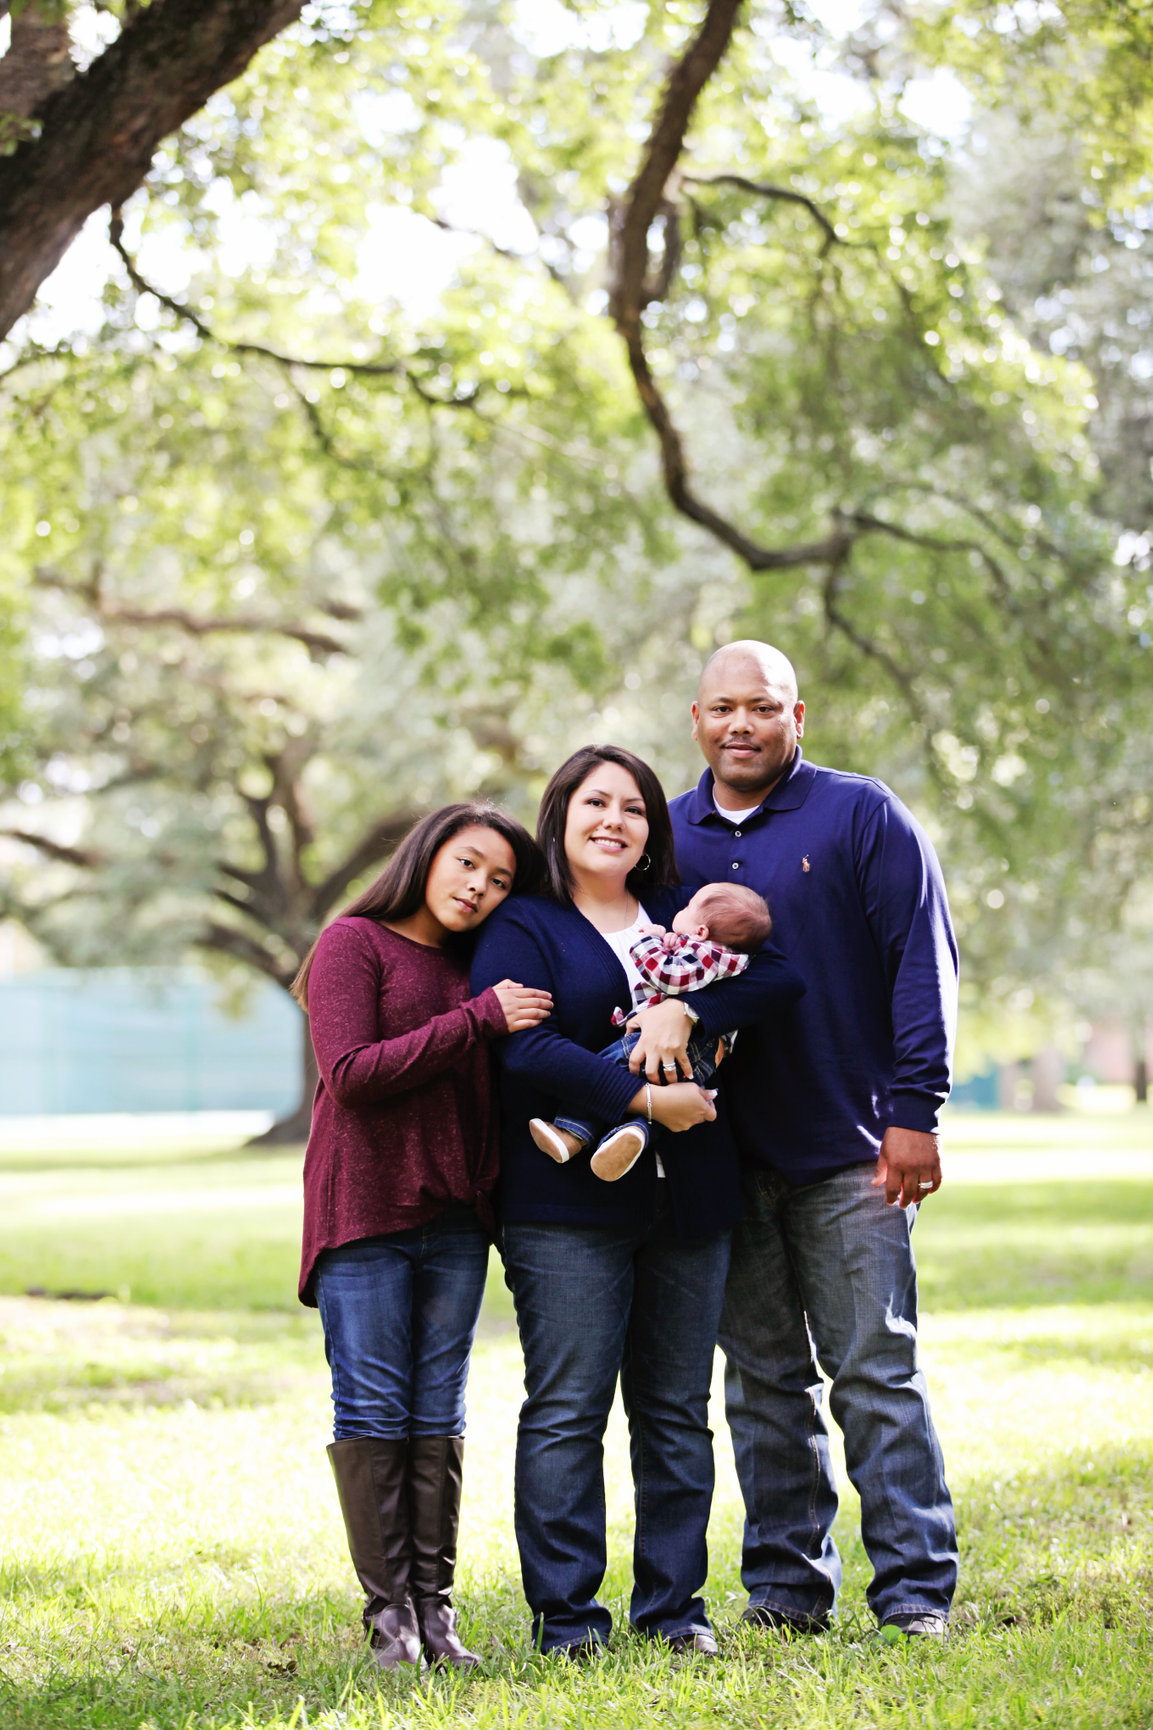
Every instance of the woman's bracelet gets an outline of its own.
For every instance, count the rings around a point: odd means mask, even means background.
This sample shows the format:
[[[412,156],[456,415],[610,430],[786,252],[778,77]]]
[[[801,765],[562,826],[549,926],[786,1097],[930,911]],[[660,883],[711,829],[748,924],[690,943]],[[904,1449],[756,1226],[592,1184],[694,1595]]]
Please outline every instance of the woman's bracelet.
[[[652,1100],[651,1085],[646,1081],[645,1088],[645,1106],[647,1122],[651,1126],[653,1122],[652,1111]]]

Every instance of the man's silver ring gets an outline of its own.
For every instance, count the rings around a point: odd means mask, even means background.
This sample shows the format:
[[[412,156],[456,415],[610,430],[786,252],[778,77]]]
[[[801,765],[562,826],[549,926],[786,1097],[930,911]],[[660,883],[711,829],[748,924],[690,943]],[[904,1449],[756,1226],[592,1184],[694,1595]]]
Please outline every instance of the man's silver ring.
[[[933,1188],[933,1180],[921,1180],[918,1184],[918,1189],[923,1190],[928,1190]]]
[[[669,1062],[671,1063],[663,1063],[661,1067],[665,1071],[671,1070],[675,1071],[677,1067],[676,1063]]]

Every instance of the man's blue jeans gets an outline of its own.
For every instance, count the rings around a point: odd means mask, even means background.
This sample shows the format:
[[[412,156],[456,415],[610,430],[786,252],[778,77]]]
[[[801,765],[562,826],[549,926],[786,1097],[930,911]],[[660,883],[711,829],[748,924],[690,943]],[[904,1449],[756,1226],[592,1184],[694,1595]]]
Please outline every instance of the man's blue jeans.
[[[707,1420],[710,1381],[729,1250],[729,1232],[692,1240],[677,1239],[667,1200],[649,1228],[610,1228],[552,1223],[507,1223],[502,1245],[524,1351],[526,1396],[519,1418],[515,1484],[515,1523],[525,1594],[533,1614],[533,1639],[546,1651],[608,1639],[612,1616],[597,1600],[607,1561],[603,1439],[619,1373],[628,1422],[636,1508],[630,1619],[642,1634],[667,1637],[709,1628],[701,1593],[707,1573],[706,1531],[714,1482],[712,1439]]]
[[[320,1254],[315,1282],[333,1388],[334,1438],[366,1437],[457,1436],[464,1432],[464,1393],[470,1352],[483,1293],[488,1263],[488,1238],[471,1207],[453,1203],[424,1226],[355,1241]]]
[[[886,1206],[883,1190],[870,1187],[875,1165],[857,1164],[814,1184],[795,1189],[768,1168],[751,1168],[745,1175],[745,1216],[736,1228],[720,1338],[727,1359],[726,1405],[747,1514],[741,1572],[751,1603],[800,1619],[828,1617],[840,1583],[841,1567],[830,1529],[838,1506],[815,1356],[831,1380],[830,1407],[844,1436],[847,1471],[861,1498],[862,1539],[875,1572],[866,1596],[878,1620],[921,1613],[947,1615],[955,1588],[958,1562],[953,1512],[916,1349],[916,1273],[910,1236],[916,1211]]]

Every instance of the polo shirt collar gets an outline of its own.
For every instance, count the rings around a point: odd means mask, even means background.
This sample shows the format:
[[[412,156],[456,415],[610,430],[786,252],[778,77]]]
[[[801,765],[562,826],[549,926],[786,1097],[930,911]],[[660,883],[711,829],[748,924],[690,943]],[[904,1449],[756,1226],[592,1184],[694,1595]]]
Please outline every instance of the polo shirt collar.
[[[788,771],[775,785],[762,803],[743,821],[750,822],[768,811],[799,809],[805,802],[816,776],[815,767],[804,762],[802,747],[798,744]],[[711,769],[706,768],[688,802],[687,816],[691,823],[699,825],[712,819],[725,822],[714,801],[714,777]]]

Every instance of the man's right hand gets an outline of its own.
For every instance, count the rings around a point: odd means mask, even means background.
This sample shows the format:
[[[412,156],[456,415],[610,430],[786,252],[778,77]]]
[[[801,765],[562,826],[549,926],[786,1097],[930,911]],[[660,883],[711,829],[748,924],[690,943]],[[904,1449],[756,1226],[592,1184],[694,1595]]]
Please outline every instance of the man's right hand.
[[[941,1186],[942,1178],[939,1137],[936,1133],[915,1131],[890,1125],[883,1136],[872,1187],[885,1187],[885,1200],[890,1205],[898,1205],[903,1209],[915,1203],[920,1204]]]

